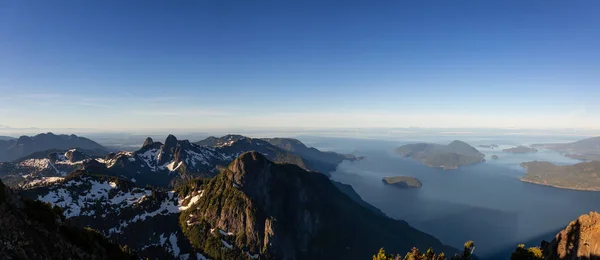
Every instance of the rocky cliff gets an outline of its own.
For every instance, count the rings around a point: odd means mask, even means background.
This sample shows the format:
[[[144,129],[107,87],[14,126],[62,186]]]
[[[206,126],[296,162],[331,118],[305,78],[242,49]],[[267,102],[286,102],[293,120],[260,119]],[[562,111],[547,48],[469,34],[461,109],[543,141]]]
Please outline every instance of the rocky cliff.
[[[558,233],[550,243],[544,242],[542,244],[542,248],[544,253],[545,259],[549,260],[560,259],[600,259],[600,214],[596,212],[590,212],[589,214],[583,215],[568,224],[565,229]]]

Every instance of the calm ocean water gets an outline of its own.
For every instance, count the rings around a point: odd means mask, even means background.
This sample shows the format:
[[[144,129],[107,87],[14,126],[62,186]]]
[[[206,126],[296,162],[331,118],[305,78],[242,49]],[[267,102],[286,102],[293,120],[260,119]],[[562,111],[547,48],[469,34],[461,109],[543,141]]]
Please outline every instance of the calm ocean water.
[[[520,182],[519,178],[526,172],[518,165],[525,161],[542,160],[551,161],[558,164],[570,164],[579,162],[568,158],[556,152],[544,150],[531,154],[510,154],[502,152],[501,149],[520,144],[567,141],[580,138],[566,138],[549,137],[541,138],[512,136],[499,138],[490,137],[462,138],[453,137],[433,139],[423,138],[423,141],[445,143],[455,139],[464,140],[473,145],[494,143],[502,146],[495,149],[476,148],[486,154],[487,162],[454,170],[447,171],[427,167],[409,159],[400,158],[393,153],[393,148],[407,142],[395,141],[305,137],[299,138],[317,148],[353,153],[367,158],[361,161],[341,163],[332,175],[333,180],[352,185],[359,195],[366,201],[379,208],[391,217],[405,220],[413,226],[437,237],[446,244],[460,248],[465,241],[473,239],[476,243],[476,254],[486,259],[506,259],[517,244],[524,243],[533,246],[538,246],[542,239],[551,240],[558,231],[580,215],[595,210],[600,212],[600,192],[574,191]],[[404,190],[385,185],[381,181],[382,177],[397,175],[414,176],[424,184],[421,189]],[[498,160],[490,159],[493,154],[500,156]]]

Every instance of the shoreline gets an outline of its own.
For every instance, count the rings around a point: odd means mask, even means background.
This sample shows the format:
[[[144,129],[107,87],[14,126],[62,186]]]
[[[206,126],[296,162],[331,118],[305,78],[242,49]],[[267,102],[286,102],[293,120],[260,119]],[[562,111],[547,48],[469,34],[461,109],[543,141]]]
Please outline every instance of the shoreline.
[[[527,183],[535,184],[537,185],[548,186],[560,189],[572,190],[581,191],[596,191],[596,192],[600,191],[600,187],[596,188],[580,188],[568,187],[552,184],[538,182],[526,179],[523,176],[522,178],[521,176],[520,181]]]

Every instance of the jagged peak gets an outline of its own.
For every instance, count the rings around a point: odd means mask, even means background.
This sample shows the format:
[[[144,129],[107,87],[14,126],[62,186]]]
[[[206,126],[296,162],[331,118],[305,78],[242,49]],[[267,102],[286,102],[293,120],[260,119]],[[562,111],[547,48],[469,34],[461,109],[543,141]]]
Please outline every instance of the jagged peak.
[[[169,134],[166,139],[164,145],[167,147],[175,147],[177,144],[177,139],[174,135],[170,134]]]
[[[147,146],[152,145],[154,142],[152,138],[151,137],[147,137],[144,142],[142,146],[142,148],[146,147]]]

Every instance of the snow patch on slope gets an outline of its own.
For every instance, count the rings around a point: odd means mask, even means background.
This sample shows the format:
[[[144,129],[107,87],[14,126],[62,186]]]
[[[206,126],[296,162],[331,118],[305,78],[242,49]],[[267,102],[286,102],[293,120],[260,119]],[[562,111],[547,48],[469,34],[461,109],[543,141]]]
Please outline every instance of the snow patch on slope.
[[[58,205],[64,209],[64,215],[68,218],[79,216],[82,208],[91,207],[98,201],[108,201],[108,191],[114,188],[107,182],[100,182],[93,180],[89,181],[90,187],[84,192],[76,199],[73,198],[70,192],[63,188],[52,190],[44,196],[38,196],[38,200],[50,203],[53,205]],[[75,185],[81,185],[82,183],[77,181],[71,180],[64,185],[68,187]]]

